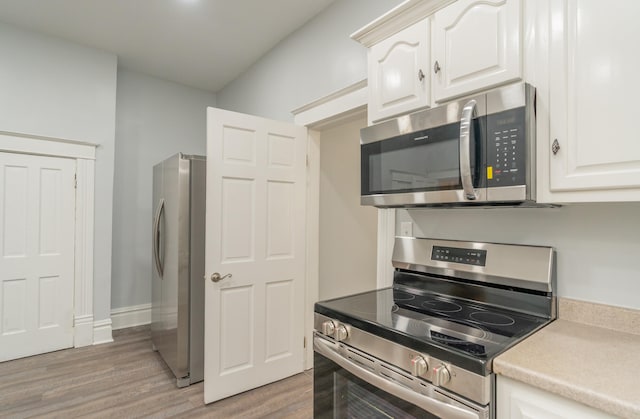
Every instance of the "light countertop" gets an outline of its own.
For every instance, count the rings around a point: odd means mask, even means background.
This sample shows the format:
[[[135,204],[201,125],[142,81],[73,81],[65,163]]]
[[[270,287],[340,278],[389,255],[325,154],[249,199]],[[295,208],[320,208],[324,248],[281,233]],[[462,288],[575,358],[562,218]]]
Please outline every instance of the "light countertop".
[[[496,358],[493,364],[494,372],[620,417],[640,418],[640,312],[633,310],[571,300],[561,299],[559,303],[559,319]]]

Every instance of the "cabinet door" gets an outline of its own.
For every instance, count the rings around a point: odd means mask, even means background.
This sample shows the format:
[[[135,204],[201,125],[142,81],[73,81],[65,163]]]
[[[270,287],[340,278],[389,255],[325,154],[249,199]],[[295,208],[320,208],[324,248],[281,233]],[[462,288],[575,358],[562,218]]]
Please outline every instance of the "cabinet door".
[[[633,0],[619,0],[613,8],[610,3],[584,0],[552,1],[551,8],[550,105],[550,135],[548,139],[548,154],[543,157],[549,159],[549,186],[552,198],[560,202],[640,200],[640,142],[638,138],[638,99],[640,95],[640,79],[637,73],[640,66],[640,55],[634,52],[640,43],[640,30],[637,25],[637,18],[640,14],[640,2]]]
[[[582,404],[502,376],[497,376],[497,388],[496,419],[572,419],[576,418],[587,419],[607,419],[615,417]]]
[[[430,106],[430,81],[428,69],[429,57],[430,28],[428,18],[413,25],[371,47],[369,51],[369,104],[368,109],[370,122],[372,122],[425,107]]]
[[[436,103],[522,78],[521,77],[521,0],[460,0],[435,13],[433,50],[434,54],[433,70],[435,75],[434,82],[434,92]]]

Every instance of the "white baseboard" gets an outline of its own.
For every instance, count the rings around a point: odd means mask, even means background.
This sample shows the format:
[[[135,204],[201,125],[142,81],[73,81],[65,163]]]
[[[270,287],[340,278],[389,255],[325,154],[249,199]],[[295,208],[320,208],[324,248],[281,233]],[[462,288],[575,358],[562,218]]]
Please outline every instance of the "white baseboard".
[[[113,342],[112,333],[112,322],[110,318],[105,320],[95,321],[93,325],[93,343],[94,345],[106,343]]]
[[[93,333],[94,323],[92,315],[86,315],[82,316],[78,316],[74,318],[74,347],[80,347],[89,346],[93,344]]]
[[[115,309],[111,311],[112,329],[116,330],[136,326],[151,324],[151,304],[142,304],[140,305],[132,306]]]

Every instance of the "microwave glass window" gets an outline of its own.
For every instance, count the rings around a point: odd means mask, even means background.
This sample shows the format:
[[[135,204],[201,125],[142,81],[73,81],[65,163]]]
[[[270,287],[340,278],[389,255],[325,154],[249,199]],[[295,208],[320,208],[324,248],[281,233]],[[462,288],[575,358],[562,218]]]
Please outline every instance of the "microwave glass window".
[[[362,195],[461,189],[459,154],[459,124],[455,123],[409,134],[377,142],[362,145],[361,152],[362,176]],[[477,187],[480,181],[479,170],[482,164],[480,149],[481,141],[472,139],[481,131],[479,126],[480,122],[476,119],[473,125],[470,152],[474,186]]]
[[[369,156],[370,178],[370,190],[375,191],[402,191],[440,189],[454,189],[460,186],[459,164],[458,160],[459,148],[457,139],[427,143],[423,143],[413,147],[383,152]]]

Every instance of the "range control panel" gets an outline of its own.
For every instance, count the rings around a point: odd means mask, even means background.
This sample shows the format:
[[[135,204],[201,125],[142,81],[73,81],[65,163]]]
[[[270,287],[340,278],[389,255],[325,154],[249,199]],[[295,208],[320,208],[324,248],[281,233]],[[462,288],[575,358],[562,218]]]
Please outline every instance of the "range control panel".
[[[486,266],[486,258],[487,250],[455,248],[453,247],[433,246],[431,256],[431,260],[460,263],[464,264],[482,266]]]
[[[487,116],[487,186],[492,187],[524,185],[526,181],[526,152],[525,121],[525,108],[523,107],[494,114]]]

